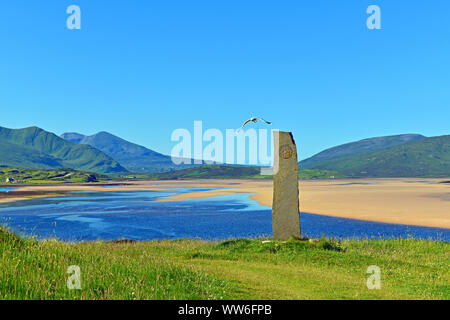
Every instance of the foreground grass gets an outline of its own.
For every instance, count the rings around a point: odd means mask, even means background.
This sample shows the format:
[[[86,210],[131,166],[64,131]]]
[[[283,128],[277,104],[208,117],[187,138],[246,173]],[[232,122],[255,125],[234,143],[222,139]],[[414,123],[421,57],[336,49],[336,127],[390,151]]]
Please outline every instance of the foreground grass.
[[[211,242],[186,240],[122,243],[92,242],[69,244],[52,240],[41,242],[30,239],[24,239],[0,229],[0,299],[450,299],[450,293],[450,247],[450,243],[412,240],[347,241],[339,242],[323,240],[312,242],[295,240],[283,242],[244,239],[221,242]],[[378,265],[381,270],[381,290],[368,290],[366,284],[368,276],[365,271],[369,265]],[[81,269],[81,290],[68,290],[66,283],[69,276],[66,272],[69,265],[78,265]]]

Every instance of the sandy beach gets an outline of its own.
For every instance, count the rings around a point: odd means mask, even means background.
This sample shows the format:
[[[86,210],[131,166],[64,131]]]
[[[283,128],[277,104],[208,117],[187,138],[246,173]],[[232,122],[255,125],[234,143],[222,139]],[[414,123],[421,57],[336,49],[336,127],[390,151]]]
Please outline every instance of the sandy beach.
[[[450,183],[441,183],[448,179],[364,179],[322,180],[300,180],[300,211],[330,216],[391,223],[446,228],[450,228]],[[257,201],[262,205],[270,207],[272,203],[272,180],[184,180],[182,181],[138,181],[128,182],[124,185],[113,184],[109,185],[68,185],[24,186],[17,189],[18,193],[25,193],[27,196],[14,196],[15,192],[10,192],[7,197],[4,193],[0,193],[0,203],[16,201],[34,197],[41,197],[47,192],[55,196],[64,196],[64,192],[75,191],[121,191],[170,190],[174,188],[220,188],[219,190],[195,191],[164,198],[159,201],[170,201],[198,199],[237,193],[251,193],[250,198]]]

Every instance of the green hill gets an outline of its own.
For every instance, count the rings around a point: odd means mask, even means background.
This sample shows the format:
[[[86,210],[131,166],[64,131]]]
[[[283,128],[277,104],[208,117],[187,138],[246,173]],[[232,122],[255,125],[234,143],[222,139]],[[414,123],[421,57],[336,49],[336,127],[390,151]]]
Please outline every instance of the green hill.
[[[0,165],[21,168],[49,169],[54,168],[68,168],[85,171],[108,174],[126,172],[126,169],[122,167],[119,163],[100,151],[90,146],[73,144],[51,133],[36,127],[32,127],[23,129],[9,129],[0,127]]]
[[[445,177],[450,176],[450,136],[442,136],[436,137],[426,138],[379,150],[367,152],[349,156],[338,157],[334,159],[303,165],[303,168],[326,170],[333,170],[345,175],[353,177]]]
[[[51,168],[62,167],[61,160],[53,157],[47,154],[42,153],[29,147],[23,146],[6,141],[0,140],[0,163],[3,165],[7,165],[12,167],[31,168]]]
[[[416,134],[402,134],[404,135],[399,135],[380,137],[371,138],[349,143],[331,148],[325,150],[299,163],[301,168],[312,168],[312,165],[317,163],[334,159],[346,157],[367,152],[379,150],[406,143],[423,139],[426,137]]]
[[[77,133],[64,133],[60,137],[74,143],[89,145],[103,152],[120,163],[130,171],[138,173],[152,173],[165,172],[174,170],[178,170],[195,166],[182,164],[178,165],[174,164],[170,156],[164,155],[139,145],[130,142],[107,132],[100,132],[91,136],[87,136]]]

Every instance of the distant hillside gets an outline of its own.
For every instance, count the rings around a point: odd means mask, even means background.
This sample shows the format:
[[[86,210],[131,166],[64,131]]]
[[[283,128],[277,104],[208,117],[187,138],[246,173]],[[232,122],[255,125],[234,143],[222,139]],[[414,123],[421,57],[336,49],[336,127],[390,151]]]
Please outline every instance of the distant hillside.
[[[128,172],[120,164],[102,152],[90,146],[73,144],[51,133],[36,127],[32,127],[23,129],[9,129],[0,127],[0,165],[21,168],[50,169],[53,168],[68,168],[85,171],[110,174],[115,173]]]
[[[191,179],[230,179],[234,178],[236,179],[255,178],[257,177],[264,178],[264,176],[260,176],[260,167],[254,167],[223,165],[205,165],[198,167],[194,168],[190,168],[145,176],[145,178],[148,178],[164,180]]]
[[[199,179],[272,179],[272,175],[260,175],[260,167],[223,165],[205,165],[197,168],[191,168],[169,172],[164,173],[141,175],[134,176],[137,178],[149,179],[168,180]],[[344,176],[336,172],[324,170],[304,170],[299,172],[299,179],[323,179],[344,178]]]
[[[156,173],[182,169],[185,168],[192,167],[195,165],[175,165],[172,161],[171,157],[159,153],[136,144],[130,142],[107,132],[100,132],[91,136],[87,136],[77,133],[64,133],[60,137],[76,144],[83,144],[92,146],[108,155],[132,172],[139,173],[152,172]]]
[[[418,140],[379,150],[361,153],[345,157],[341,157],[306,165],[310,169],[333,170],[346,175],[354,177],[446,177],[450,176],[450,136],[441,136],[439,137],[423,138]]]
[[[379,150],[406,143],[413,141],[421,140],[425,138],[424,136],[417,134],[405,134],[403,135],[398,135],[365,139],[357,142],[353,142],[327,149],[307,159],[300,162],[300,167],[304,169],[315,168],[315,165],[321,162],[332,160],[339,159],[367,152]]]

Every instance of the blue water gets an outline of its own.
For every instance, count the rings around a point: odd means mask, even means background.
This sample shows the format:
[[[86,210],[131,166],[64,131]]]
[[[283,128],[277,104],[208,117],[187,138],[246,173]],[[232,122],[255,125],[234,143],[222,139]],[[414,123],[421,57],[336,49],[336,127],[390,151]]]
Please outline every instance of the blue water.
[[[15,190],[18,188],[10,187],[0,187],[0,192],[10,192]]]
[[[0,218],[2,223],[23,234],[35,235],[39,238],[55,237],[66,241],[111,240],[125,239],[142,240],[188,238],[198,238],[211,240],[244,237],[253,237],[272,236],[271,209],[260,205],[256,202],[248,199],[249,194],[237,194],[198,200],[162,202],[155,201],[163,197],[189,191],[192,189],[176,189],[171,191],[105,192],[72,192],[66,197],[36,199],[0,205]],[[450,241],[450,229],[431,228],[369,222],[350,219],[329,217],[301,212],[301,224],[302,234],[309,237],[319,237],[323,236],[343,239],[380,238],[419,238]]]

